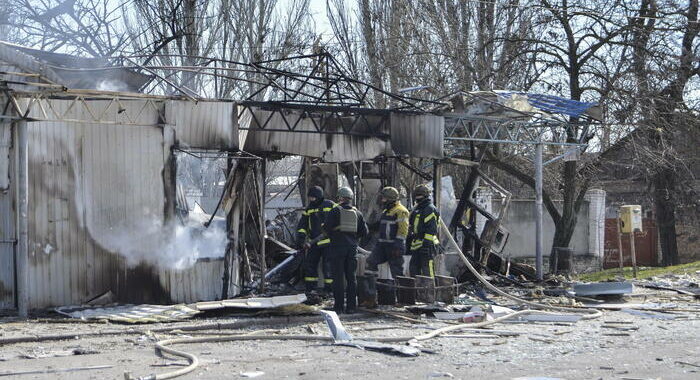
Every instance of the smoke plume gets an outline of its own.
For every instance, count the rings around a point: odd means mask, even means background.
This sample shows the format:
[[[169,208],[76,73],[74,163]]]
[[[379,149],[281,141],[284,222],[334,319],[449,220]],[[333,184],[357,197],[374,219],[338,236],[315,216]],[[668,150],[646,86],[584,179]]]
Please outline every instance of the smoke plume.
[[[146,263],[159,268],[182,270],[192,267],[199,258],[214,258],[223,257],[227,242],[226,234],[222,225],[214,223],[208,228],[204,228],[200,223],[190,220],[183,225],[179,223],[171,223],[164,225],[156,220],[143,219],[134,223],[114,228],[99,234],[96,239],[101,246],[109,251],[117,253],[125,258],[129,266],[135,266],[142,263]]]

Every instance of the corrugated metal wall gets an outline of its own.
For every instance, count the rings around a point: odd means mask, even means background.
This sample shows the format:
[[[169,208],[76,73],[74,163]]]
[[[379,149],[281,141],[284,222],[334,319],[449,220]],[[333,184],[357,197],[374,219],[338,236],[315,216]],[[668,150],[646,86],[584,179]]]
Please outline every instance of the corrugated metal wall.
[[[0,192],[9,190],[10,182],[10,157],[12,138],[11,139],[12,131],[12,126],[9,119],[0,119]],[[0,102],[3,100],[0,96]]]
[[[0,309],[15,308],[14,298],[15,280],[14,260],[15,220],[15,213],[12,206],[13,205],[14,191],[0,192]]]
[[[172,125],[176,132],[176,139],[180,144],[194,148],[213,149],[233,149],[238,147],[238,138],[234,126],[237,115],[235,111],[236,107],[234,103],[228,102],[198,101],[200,102],[170,100],[165,102],[165,117],[168,124]]]
[[[28,123],[29,133],[30,198],[29,219],[30,307],[37,308],[82,303],[109,290],[115,293],[121,302],[188,302],[217,299],[220,295],[223,266],[220,260],[199,261],[193,267],[183,270],[157,268],[142,256],[130,256],[133,250],[148,256],[149,236],[141,233],[140,229],[163,225],[166,204],[163,174],[171,147],[163,135],[164,129],[157,125],[159,109],[150,100],[121,102],[116,109],[109,101],[90,101],[85,103],[51,99],[45,106],[52,111],[45,113],[33,108],[31,112],[42,118],[54,114],[73,120],[92,120],[99,113],[101,119],[115,124],[101,124],[73,121],[44,121]],[[210,112],[213,108],[224,109],[231,103],[181,113],[192,117],[188,123],[179,123],[176,118],[172,124],[180,126],[181,136],[199,136],[187,126],[199,126],[204,133],[201,142],[218,135],[197,123],[197,112]],[[224,111],[207,118],[210,128],[224,128],[215,121],[227,119]],[[127,119],[131,125],[120,124]]]
[[[15,195],[15,187],[13,182],[14,170],[14,151],[11,147],[12,143],[12,125],[9,119],[0,118],[0,309],[15,308],[15,263],[14,259],[16,215],[13,207]],[[0,94],[0,104],[5,104],[6,98],[4,94]],[[2,67],[3,70],[12,71],[6,67]]]
[[[205,300],[214,300],[221,299],[223,271],[224,269],[223,258],[214,258],[210,259],[201,259],[195,263],[193,267],[180,270],[174,270],[160,269],[159,276],[163,288],[168,289],[170,297],[174,302],[179,302],[190,303]]]
[[[321,158],[326,162],[335,162],[369,160],[385,153],[386,143],[378,138],[343,135],[337,134],[303,133],[302,131],[314,132],[315,128],[310,118],[304,118],[297,124],[295,132],[285,132],[277,131],[271,132],[258,130],[259,127],[239,125],[243,128],[255,128],[248,131],[244,150],[252,152],[281,152],[304,156]],[[248,109],[240,116],[240,122],[256,123],[256,119],[262,123],[270,117],[270,111],[255,110],[255,118],[247,117]],[[288,128],[278,112],[274,114],[268,123],[269,128]],[[298,117],[290,113],[287,117],[288,122],[293,125]],[[321,122],[316,118],[317,125]]]
[[[13,150],[10,149],[11,143],[11,124],[0,119],[0,309],[14,308],[15,273],[14,268],[15,226],[16,218],[13,206],[15,194],[13,183],[10,177],[12,171],[8,170],[14,165],[14,160],[12,156]]]
[[[32,308],[81,303],[110,289],[124,299],[140,296],[136,281],[147,283],[148,271],[127,269],[124,258],[113,253],[116,243],[115,238],[129,238],[126,234],[119,235],[118,229],[146,218],[161,222],[164,214],[164,192],[162,174],[164,160],[162,128],[115,125],[101,125],[55,122],[29,122],[29,154],[30,192],[29,223],[30,301]],[[163,298],[158,292],[143,296],[158,301]],[[144,286],[143,292],[151,291]]]
[[[413,157],[430,158],[443,158],[444,154],[443,150],[444,144],[444,117],[435,115],[417,115],[392,113],[390,118],[391,130],[391,147],[395,154],[400,155],[409,155]]]
[[[270,111],[254,110],[255,118],[251,117],[249,109],[244,110],[239,121],[241,128],[249,128],[244,150],[255,152],[272,152],[276,151],[305,156],[322,158],[326,162],[335,162],[369,160],[383,154],[409,155],[424,158],[443,158],[444,117],[435,115],[419,115],[399,113],[391,113],[389,126],[385,132],[389,135],[389,143],[375,137],[367,137],[313,133],[302,133],[300,131],[315,132],[315,126],[309,118],[303,118],[296,127],[296,132],[264,131],[256,128],[256,122],[264,122],[270,115]],[[267,124],[267,128],[288,128],[279,113],[275,113]],[[288,123],[293,125],[299,117],[290,112],[286,117]]]

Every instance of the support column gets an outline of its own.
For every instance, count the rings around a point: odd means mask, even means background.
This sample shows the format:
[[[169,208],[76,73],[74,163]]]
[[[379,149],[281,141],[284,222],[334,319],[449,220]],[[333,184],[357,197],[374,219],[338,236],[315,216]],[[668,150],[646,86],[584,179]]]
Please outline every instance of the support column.
[[[17,169],[16,173],[17,189],[17,234],[16,257],[17,305],[20,318],[27,318],[29,306],[28,279],[28,198],[28,190],[29,186],[28,177],[28,139],[27,122],[23,120],[15,123],[17,158]]]
[[[439,160],[433,160],[433,186],[434,192],[433,196],[434,204],[438,210],[440,210],[441,198],[441,188],[442,168]]]
[[[535,249],[536,257],[536,276],[539,281],[543,280],[543,201],[542,197],[543,179],[543,144],[537,143],[535,149],[535,184],[536,200],[535,204],[536,230],[536,245]]]
[[[265,210],[266,187],[265,183],[266,179],[267,159],[263,158],[260,164],[259,187],[261,193],[260,196],[260,233],[261,241],[260,252],[261,280],[259,286],[259,291],[262,293],[265,289],[265,281],[264,279],[267,271],[265,246],[266,240]]]

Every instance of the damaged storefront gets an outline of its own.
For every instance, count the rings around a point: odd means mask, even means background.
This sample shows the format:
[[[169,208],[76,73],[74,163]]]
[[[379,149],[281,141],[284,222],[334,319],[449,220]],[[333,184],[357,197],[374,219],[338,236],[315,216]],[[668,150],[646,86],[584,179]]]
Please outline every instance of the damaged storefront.
[[[422,148],[426,157],[442,157],[442,117],[377,110],[355,112],[351,109],[275,107],[243,102],[220,101],[93,90],[70,90],[62,86],[31,82],[25,79],[4,87],[2,136],[14,134],[3,146],[2,167],[7,170],[7,183],[0,206],[12,212],[2,212],[4,260],[10,260],[2,271],[2,305],[7,308],[26,307],[30,309],[83,304],[96,297],[108,295],[113,301],[133,303],[178,303],[231,298],[266,274],[264,200],[266,162],[287,155],[299,155],[311,160],[357,168],[356,174],[346,177],[361,182],[363,165],[368,173],[375,160],[408,153],[415,136],[423,137]],[[201,159],[216,156],[223,164],[220,197],[214,210],[198,214],[182,204],[188,199],[178,186],[178,157],[183,154]],[[22,249],[16,227],[22,220],[26,221],[26,263],[15,263],[15,249]],[[26,189],[20,184],[21,143],[19,133],[26,133]],[[27,217],[18,213],[21,191],[27,195]],[[407,125],[398,132],[397,125]]]
[[[195,228],[185,219],[175,217],[177,198],[175,180],[177,173],[173,152],[178,147],[215,149],[225,151],[234,151],[238,143],[233,132],[236,114],[232,103],[222,102],[187,103],[163,98],[136,99],[127,97],[106,99],[103,94],[88,95],[90,100],[76,94],[70,100],[51,97],[26,97],[13,93],[17,114],[24,114],[24,119],[13,124],[26,124],[28,153],[28,296],[31,308],[83,303],[106,292],[112,292],[118,301],[160,303],[183,302],[221,298],[224,254],[227,244],[225,225],[218,231]],[[231,284],[237,285],[238,276],[228,276]],[[2,283],[13,283],[14,279],[8,276]],[[9,156],[17,155],[14,144]]]
[[[479,169],[480,145],[500,142],[542,145],[550,128],[531,123],[530,116],[501,119],[487,118],[470,108],[382,93],[393,101],[389,107],[374,108],[366,95],[374,89],[337,71],[332,82],[311,72],[304,75],[275,72],[263,62],[244,66],[264,76],[273,72],[297,83],[284,88],[271,80],[245,100],[204,99],[154,73],[131,76],[132,70],[112,67],[108,71],[120,72],[127,91],[107,91],[101,81],[76,80],[53,68],[62,57],[45,56],[0,44],[0,59],[7,63],[2,79],[3,113],[0,134],[0,207],[3,211],[0,247],[5,264],[0,272],[0,305],[21,310],[88,303],[92,298],[123,303],[189,303],[265,293],[266,280],[293,255],[294,213],[305,202],[306,189],[319,185],[333,198],[339,186],[350,186],[356,193],[354,201],[372,225],[382,214],[377,196],[384,185],[397,187],[403,203],[412,204],[411,190],[418,184],[428,184],[435,204],[442,213],[439,228],[442,255],[436,257],[436,271],[448,285],[468,272],[456,252],[465,251],[482,270],[508,274],[512,265],[498,256],[508,240],[508,230],[503,226],[511,194]],[[499,212],[492,212],[474,197],[485,186],[500,194]],[[148,81],[158,78],[172,91],[168,96],[138,92]],[[468,173],[459,200],[445,172]],[[332,57],[326,53],[296,58],[311,61],[316,67],[333,65]],[[299,159],[297,169],[274,173],[274,165],[293,156]],[[270,217],[267,202],[276,198],[278,213]],[[294,207],[284,209],[291,192],[299,193]],[[531,279],[535,273],[525,265],[520,272]],[[361,252],[374,246],[373,237],[364,243]],[[502,104],[488,100],[486,105],[501,110]],[[99,73],[102,67],[74,68]],[[541,276],[541,248],[538,252],[538,271]],[[380,277],[391,278],[386,267]],[[276,187],[274,196],[267,186]]]

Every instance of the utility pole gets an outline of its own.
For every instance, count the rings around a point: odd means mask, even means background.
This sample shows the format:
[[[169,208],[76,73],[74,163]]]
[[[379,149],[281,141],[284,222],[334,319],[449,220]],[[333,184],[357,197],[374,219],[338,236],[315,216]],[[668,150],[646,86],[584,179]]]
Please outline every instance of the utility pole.
[[[543,181],[543,144],[539,141],[535,146],[535,185],[536,199],[535,203],[536,229],[535,239],[536,241],[535,247],[536,257],[536,271],[537,281],[543,281],[543,201],[542,197]]]

